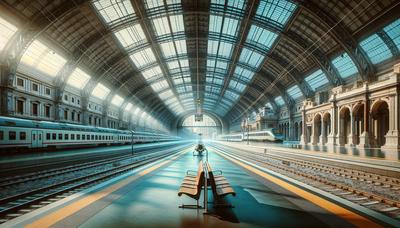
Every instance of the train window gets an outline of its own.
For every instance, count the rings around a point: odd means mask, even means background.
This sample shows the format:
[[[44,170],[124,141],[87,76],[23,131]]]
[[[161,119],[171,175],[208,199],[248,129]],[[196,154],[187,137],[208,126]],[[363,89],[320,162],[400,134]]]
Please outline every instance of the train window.
[[[16,132],[14,131],[10,131],[9,134],[9,140],[16,140]]]
[[[64,138],[65,140],[69,140],[69,134],[64,134]]]
[[[20,132],[20,140],[26,140],[26,132]]]
[[[57,138],[57,134],[56,133],[52,133],[52,140],[56,140]]]
[[[94,135],[91,135],[91,140],[94,140]]]
[[[43,140],[42,139],[42,134],[40,133],[38,134],[39,138],[39,141]]]
[[[58,133],[58,140],[62,140],[62,135],[64,135],[60,133],[59,135]]]
[[[0,131],[0,140],[3,140],[4,138],[4,132],[2,131]]]
[[[77,140],[80,140],[81,136],[80,134],[77,134]]]
[[[75,140],[75,134],[71,134],[71,140]]]
[[[83,134],[82,136],[82,140],[85,140],[86,135]]]
[[[46,133],[46,140],[50,140],[51,136],[50,137],[50,133]]]

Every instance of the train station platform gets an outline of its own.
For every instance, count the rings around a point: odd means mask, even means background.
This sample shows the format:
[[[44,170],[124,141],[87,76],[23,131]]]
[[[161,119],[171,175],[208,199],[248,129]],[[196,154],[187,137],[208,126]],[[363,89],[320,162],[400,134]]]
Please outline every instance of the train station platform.
[[[287,183],[274,181],[254,172],[245,166],[233,161],[221,153],[210,151],[208,159],[214,170],[222,170],[224,175],[236,191],[237,196],[227,196],[226,200],[235,208],[214,208],[209,204],[209,214],[204,215],[202,210],[177,208],[182,204],[194,204],[193,200],[186,196],[178,197],[177,192],[187,170],[196,170],[200,160],[207,157],[192,156],[191,150],[186,150],[142,167],[79,193],[73,195],[7,222],[2,226],[24,227],[136,227],[277,227],[352,227],[357,226],[380,227],[377,223],[350,210],[334,204],[318,196],[304,197],[304,190],[299,190]],[[210,202],[214,201],[210,190],[208,196]]]
[[[247,142],[235,142],[217,141],[213,141],[209,143],[220,145],[224,147],[229,147],[245,151],[260,153],[291,154],[290,155],[302,156],[310,158],[315,158],[334,162],[338,162],[352,166],[362,166],[376,170],[379,169],[395,173],[400,173],[400,160],[397,161],[393,160],[387,160],[382,158],[370,156],[366,156],[347,154],[329,152],[325,151],[321,151],[309,150],[298,148],[289,148],[283,147],[278,144],[274,143],[252,142],[247,146]]]

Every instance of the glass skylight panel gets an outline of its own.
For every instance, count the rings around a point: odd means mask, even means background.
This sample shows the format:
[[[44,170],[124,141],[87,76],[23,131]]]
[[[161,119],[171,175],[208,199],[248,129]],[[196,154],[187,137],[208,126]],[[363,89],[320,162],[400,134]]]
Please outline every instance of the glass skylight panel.
[[[222,24],[223,17],[222,16],[210,15],[209,24],[209,32],[218,33],[220,33]]]
[[[300,89],[297,85],[292,86],[291,88],[287,89],[287,92],[291,98],[292,97],[295,100],[301,97],[302,97],[302,93]]]
[[[175,43],[177,50],[177,54],[180,55],[186,54],[187,52],[186,40],[176,40]]]
[[[29,47],[25,52],[20,61],[25,65],[33,68],[49,76],[54,77],[56,76],[58,72],[59,72],[66,62],[64,58],[56,53],[38,40],[35,40]]]
[[[400,19],[398,19],[396,20],[384,28],[384,32],[391,38],[399,50],[400,50]]]
[[[251,50],[247,48],[243,48],[243,49],[239,58],[239,62],[246,64],[253,68],[257,69],[260,65],[264,59],[264,55],[262,55],[257,52]]]
[[[166,90],[158,95],[160,96],[159,97],[164,100],[169,98],[170,97],[174,95],[172,91],[169,89],[167,90]]]
[[[147,49],[140,50],[136,52],[129,56],[137,68],[141,68],[147,65],[148,65],[152,64],[156,62],[156,59],[151,48],[145,48]]]
[[[133,113],[133,114],[137,116],[141,111],[141,108],[139,107],[137,107]]]
[[[245,82],[250,82],[252,79],[255,73],[247,69],[240,66],[236,66],[234,73],[234,77]]]
[[[159,7],[164,6],[164,1],[162,0],[146,0],[145,2],[148,9],[155,8]]]
[[[97,0],[99,1],[94,1],[93,4],[99,13],[106,23],[110,24],[114,24],[119,22],[128,18],[132,18],[135,14],[135,13],[132,7],[131,2],[130,0]]]
[[[150,81],[158,79],[162,77],[162,72],[160,67],[159,66],[155,66],[155,67],[150,68],[141,72],[143,76],[146,80],[146,81]]]
[[[239,23],[239,20],[227,17],[226,16],[223,25],[222,34],[224,35],[237,36]]]
[[[132,103],[128,103],[125,107],[124,110],[126,111],[130,111],[132,109],[133,105]]]
[[[161,36],[163,35],[170,34],[171,32],[170,27],[168,22],[168,18],[165,16],[166,17],[156,18],[152,20],[156,33],[157,36]]]
[[[218,52],[218,56],[224,57],[227,58],[231,58],[232,53],[234,48],[232,43],[225,42],[221,41],[220,44],[219,50]]]
[[[361,48],[365,51],[373,64],[376,64],[381,62],[392,57],[392,52],[391,54],[390,50],[384,42],[377,34],[374,34],[369,37],[363,40],[360,44]]]
[[[173,15],[169,17],[170,19],[171,25],[171,29],[173,33],[175,33],[184,32],[184,28],[183,15],[181,14],[177,14],[179,15]]]
[[[219,41],[213,40],[209,40],[208,43],[208,47],[207,51],[208,55],[217,55],[218,49],[218,47]]]
[[[182,78],[180,77],[178,78],[174,78],[173,81],[175,85],[183,84],[184,83]]]
[[[104,100],[110,92],[110,89],[109,89],[102,84],[100,83],[99,82],[92,92],[92,94],[93,96],[98,98],[102,100]]]
[[[156,83],[151,84],[151,86],[155,92],[158,92],[164,89],[169,87],[169,86],[166,80],[161,80],[163,81],[154,82]]]
[[[226,90],[225,93],[225,97],[226,97],[232,100],[232,101],[236,101],[236,100],[239,96],[240,95],[230,90]]]
[[[246,85],[241,83],[237,81],[232,79],[229,84],[229,88],[236,91],[240,93],[243,92],[246,86]]]
[[[329,82],[325,74],[319,69],[305,78],[305,80],[314,91],[315,91],[319,88],[329,83]]]
[[[118,107],[121,106],[124,100],[122,97],[116,94],[112,99],[111,102],[112,104]]]
[[[272,45],[278,36],[279,35],[275,33],[263,28],[259,27],[255,25],[252,25],[248,34],[246,42],[258,47],[261,49],[269,50]]]
[[[67,83],[67,84],[79,89],[83,89],[89,81],[91,77],[86,73],[79,68],[76,68],[69,77]]]
[[[280,106],[284,105],[285,102],[284,101],[282,97],[280,96],[279,96],[274,99],[274,100],[276,104],[276,105]]]
[[[137,25],[130,26],[126,28],[120,30],[114,33],[118,40],[124,48],[129,48],[127,47],[139,45],[147,42],[147,40],[142,28],[140,24],[135,24]]]
[[[342,78],[347,78],[358,73],[358,72],[357,68],[352,60],[347,53],[344,53],[333,60],[332,59],[332,63],[339,73],[339,74],[341,77]]]
[[[160,46],[164,56],[166,58],[172,57],[176,55],[174,44],[171,40],[170,42],[161,43]]]
[[[17,28],[12,24],[0,17],[0,52],[1,52],[9,40],[14,34],[17,30]]]
[[[296,7],[297,6],[293,3],[287,0],[261,0],[257,9],[256,13],[257,17],[258,17],[264,20],[266,19],[271,21],[275,23],[280,27],[283,28],[294,11]]]
[[[178,60],[174,61],[171,61],[167,62],[167,67],[168,65],[169,70],[173,70],[177,68],[179,68],[179,64]]]

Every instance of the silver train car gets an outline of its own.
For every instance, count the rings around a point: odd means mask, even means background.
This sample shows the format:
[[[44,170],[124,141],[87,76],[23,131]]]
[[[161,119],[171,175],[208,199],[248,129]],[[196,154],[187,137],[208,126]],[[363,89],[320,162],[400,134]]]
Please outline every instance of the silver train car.
[[[57,148],[61,148],[73,146],[77,147],[82,146],[110,145],[119,144],[141,143],[148,142],[159,142],[177,140],[179,137],[162,134],[147,132],[142,132],[122,130],[73,124],[51,122],[45,121],[37,121],[8,117],[0,116],[0,149],[15,148],[46,148],[50,147]]]
[[[277,131],[276,129],[272,128],[271,129],[267,129],[262,131],[257,131],[247,132],[236,134],[222,135],[218,136],[218,139],[224,141],[246,141],[247,139],[251,141],[258,141],[263,142],[267,141],[272,142],[280,142],[284,140],[284,136]]]

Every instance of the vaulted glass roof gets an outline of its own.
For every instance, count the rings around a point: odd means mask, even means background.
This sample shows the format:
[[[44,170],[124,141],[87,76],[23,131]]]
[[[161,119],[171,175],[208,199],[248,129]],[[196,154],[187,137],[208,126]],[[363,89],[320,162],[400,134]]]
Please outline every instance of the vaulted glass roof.
[[[319,88],[324,86],[328,84],[329,82],[326,76],[322,71],[321,69],[318,70],[312,73],[305,78],[305,80],[314,91],[317,91]]]
[[[79,68],[76,68],[69,77],[67,81],[67,84],[78,89],[83,89],[89,81],[91,77],[85,72]]]
[[[66,0],[51,1],[50,5],[40,0],[31,0],[32,5],[10,0],[0,3],[5,12],[0,18],[0,51],[5,69],[5,78],[28,80],[23,89],[28,93],[31,86],[30,79],[55,91],[63,89],[85,102],[74,103],[76,107],[87,103],[85,96],[90,95],[90,105],[94,104],[93,112],[105,111],[111,106],[110,117],[114,119],[117,108],[123,109],[124,122],[131,115],[144,126],[155,118],[172,120],[189,112],[206,112],[234,122],[239,118],[264,109],[264,104],[269,101],[274,108],[302,100],[304,95],[311,96],[317,92],[339,85],[361,80],[365,81],[385,70],[400,57],[400,18],[393,14],[396,4],[395,0],[380,1],[374,0],[370,7],[354,8],[355,0],[347,2],[342,0],[326,1],[261,0],[207,0],[199,1],[185,0],[102,0],[78,1],[75,5]],[[3,80],[15,85],[19,80]],[[52,20],[46,20],[46,16],[53,15]],[[349,16],[343,18],[343,11]],[[44,9],[47,15],[40,13]]]
[[[43,75],[53,77],[55,77],[67,61],[64,57],[58,54],[53,50],[43,43],[36,39],[28,48],[23,55],[21,59],[21,67],[28,67],[28,72],[35,75],[39,76]]]
[[[344,53],[332,60],[332,63],[337,70],[341,78],[347,78],[354,75],[358,73],[358,72],[357,68],[354,63],[350,57],[347,53]]]
[[[0,18],[0,52],[2,51],[4,47],[17,30],[17,27],[7,21],[1,17]]]
[[[104,100],[110,92],[110,89],[103,85],[104,84],[98,83],[92,92],[92,96],[93,96],[102,100]]]

